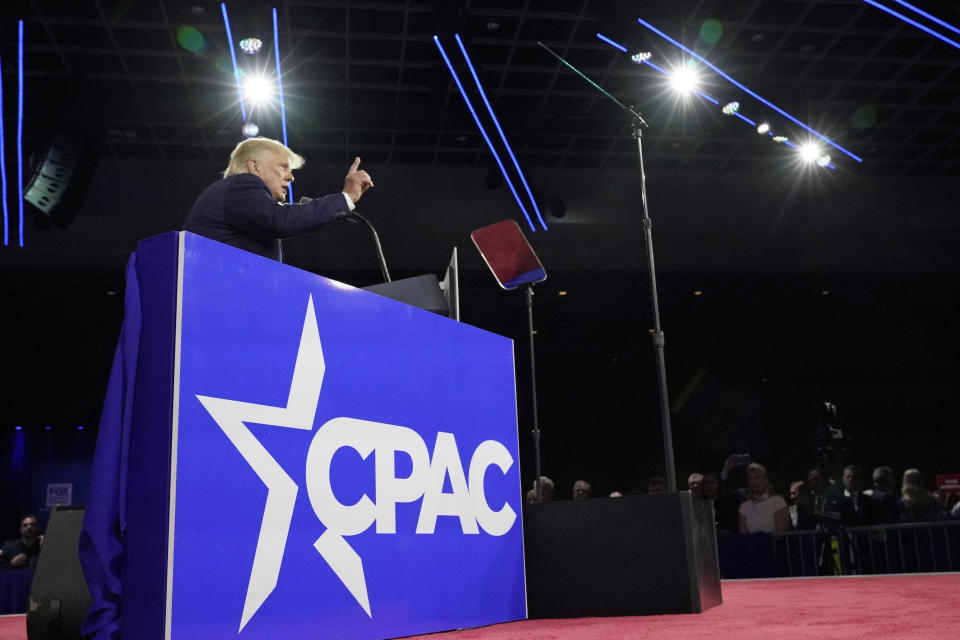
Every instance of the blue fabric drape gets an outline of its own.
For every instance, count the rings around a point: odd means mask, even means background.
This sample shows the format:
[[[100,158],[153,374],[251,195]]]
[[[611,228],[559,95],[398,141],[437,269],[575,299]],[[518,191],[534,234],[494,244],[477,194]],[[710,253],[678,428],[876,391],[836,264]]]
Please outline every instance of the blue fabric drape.
[[[128,453],[141,325],[141,307],[136,271],[136,255],[132,254],[127,264],[124,318],[114,358],[102,412],[91,474],[89,495],[79,542],[80,561],[92,598],[92,603],[82,628],[83,637],[95,640],[114,640],[120,637],[122,583],[121,579],[124,557],[124,534],[126,527],[126,494]]]

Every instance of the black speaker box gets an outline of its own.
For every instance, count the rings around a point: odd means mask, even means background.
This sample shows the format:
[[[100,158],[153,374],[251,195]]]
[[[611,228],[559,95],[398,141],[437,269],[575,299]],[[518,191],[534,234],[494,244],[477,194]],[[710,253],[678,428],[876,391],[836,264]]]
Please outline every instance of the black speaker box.
[[[700,613],[722,602],[712,504],[685,491],[671,494],[642,495],[574,501],[558,501],[527,505],[524,512],[524,538],[529,618],[555,618]]]
[[[27,636],[29,640],[80,640],[82,622],[92,602],[79,562],[78,543],[85,510],[84,506],[62,506],[55,508],[51,515],[36,566],[30,593],[29,609],[27,615]]]

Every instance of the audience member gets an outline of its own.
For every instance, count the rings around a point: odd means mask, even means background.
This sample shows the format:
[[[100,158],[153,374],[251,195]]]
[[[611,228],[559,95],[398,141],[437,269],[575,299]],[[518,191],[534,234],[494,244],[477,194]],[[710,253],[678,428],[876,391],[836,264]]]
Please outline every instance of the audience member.
[[[738,509],[740,503],[736,494],[725,490],[722,486],[718,474],[714,473],[708,473],[703,476],[702,486],[704,497],[712,501],[716,526],[718,530],[738,531],[739,514]]]
[[[701,473],[696,472],[689,475],[687,481],[688,490],[694,495],[700,497],[704,497],[703,485],[704,475]]]
[[[652,495],[666,493],[666,479],[659,476],[653,476],[648,483],[648,494]]]
[[[622,492],[618,491],[615,490],[610,493],[608,497],[614,498],[615,497],[623,497],[624,494]]]
[[[824,493],[823,512],[837,514],[840,523],[845,526],[857,526],[873,524],[880,521],[879,511],[871,498],[861,494],[861,480],[862,472],[860,468],[854,465],[848,465],[843,469],[842,484]]]
[[[536,495],[538,482],[535,480],[531,489],[533,493],[531,502],[542,502],[551,501],[553,498],[555,487],[554,483],[548,476],[540,476],[539,481],[540,498],[537,500]]]
[[[791,521],[791,528],[795,530],[810,530],[816,527],[817,521],[813,497],[807,485],[804,481],[795,481],[790,484],[789,497],[790,504],[789,510]]]
[[[863,491],[864,495],[869,496],[878,507],[880,522],[887,523],[897,522],[899,518],[899,512],[894,486],[892,469],[888,466],[880,466],[873,470],[872,478],[873,484],[871,488]]]
[[[39,523],[36,515],[28,514],[20,520],[20,538],[5,542],[0,549],[0,567],[7,569],[34,568],[39,555],[43,537],[40,533]]]
[[[578,480],[573,484],[572,493],[573,500],[585,500],[590,498],[592,488],[589,482],[582,480]]]
[[[831,485],[829,478],[821,466],[818,466],[808,469],[806,484],[810,492],[814,505],[815,512],[819,513],[823,508],[825,494]]]
[[[750,493],[747,484],[746,468],[750,463],[750,454],[732,454],[725,461],[720,476],[724,489],[737,495],[737,499],[741,502],[749,497]]]
[[[883,515],[878,504],[869,496],[862,495],[863,481],[863,473],[861,468],[855,465],[848,465],[844,470],[843,481],[845,498],[849,498],[853,508],[853,512],[848,514],[848,521],[843,523],[852,526],[860,526],[877,524],[883,521]]]
[[[904,472],[902,481],[901,496],[898,505],[900,512],[900,519],[904,521],[915,522],[935,520],[939,518],[941,513],[941,506],[932,495],[924,489],[922,474],[918,469],[909,469]]]
[[[952,517],[954,516],[954,511],[960,502],[960,494],[953,492],[946,493],[946,498],[944,510]]]
[[[747,468],[747,479],[750,492],[750,499],[742,503],[739,508],[739,532],[743,534],[748,533],[766,532],[770,533],[788,531],[790,526],[790,518],[787,506],[782,496],[773,493],[765,467],[758,463],[751,463]]]

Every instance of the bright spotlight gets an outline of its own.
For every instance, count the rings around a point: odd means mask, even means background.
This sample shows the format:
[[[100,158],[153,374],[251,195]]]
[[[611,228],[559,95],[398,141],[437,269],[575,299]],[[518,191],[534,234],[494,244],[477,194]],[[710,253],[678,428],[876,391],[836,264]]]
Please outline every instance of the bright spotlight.
[[[672,87],[677,93],[684,94],[690,94],[697,90],[699,79],[696,70],[688,63],[673,70],[669,77]]]
[[[770,130],[770,125],[767,123],[761,123],[757,128],[757,132],[760,134],[767,134]]]
[[[808,142],[808,143],[801,144],[798,151],[802,160],[807,163],[814,163],[824,154],[820,146],[814,143]]]
[[[257,124],[251,121],[249,121],[243,124],[242,131],[243,135],[247,138],[255,137],[259,135],[259,128]]]
[[[739,110],[741,104],[737,101],[731,101],[722,107],[722,113],[725,115],[735,115]]]
[[[244,94],[245,100],[249,105],[254,106],[268,102],[273,97],[274,91],[273,83],[264,76],[257,75],[246,78],[244,82]]]
[[[639,52],[632,55],[630,60],[636,64],[641,64],[651,59],[653,56],[652,52],[646,51],[644,52]]]
[[[831,157],[827,154],[823,154],[818,157],[816,161],[816,164],[821,167],[825,167],[829,165],[831,161]]]

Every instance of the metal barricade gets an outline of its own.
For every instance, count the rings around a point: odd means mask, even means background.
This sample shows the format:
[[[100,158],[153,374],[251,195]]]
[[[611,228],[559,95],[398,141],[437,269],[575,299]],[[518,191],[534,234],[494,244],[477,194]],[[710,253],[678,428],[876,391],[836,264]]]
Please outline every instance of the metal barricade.
[[[942,572],[960,570],[960,521],[944,520],[931,522],[852,527],[841,527],[804,531],[792,531],[771,536],[779,573],[784,576],[851,575],[894,573]]]

